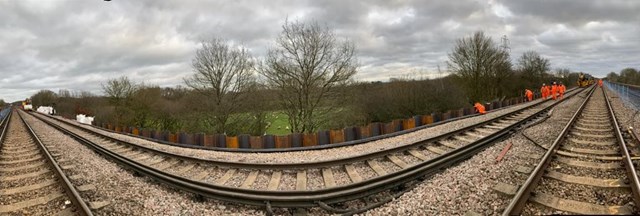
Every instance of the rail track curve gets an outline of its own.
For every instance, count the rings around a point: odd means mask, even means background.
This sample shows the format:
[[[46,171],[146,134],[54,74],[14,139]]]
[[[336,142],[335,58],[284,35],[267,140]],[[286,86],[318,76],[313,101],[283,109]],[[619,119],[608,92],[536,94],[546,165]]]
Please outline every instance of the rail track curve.
[[[265,206],[269,213],[273,207],[296,208],[319,207],[331,212],[353,214],[378,206],[393,199],[407,190],[407,186],[462,160],[470,157],[524,124],[531,121],[561,102],[548,100],[532,104],[489,120],[410,144],[349,158],[291,164],[269,164],[232,162],[221,160],[205,160],[169,152],[165,152],[114,138],[52,118],[37,114],[32,115],[93,149],[97,152],[137,173],[145,175],[176,188],[203,196],[230,202],[260,206]],[[384,194],[377,202],[357,209],[349,208],[342,209],[338,207],[340,203],[379,195]],[[566,95],[565,99],[584,92],[576,91]]]

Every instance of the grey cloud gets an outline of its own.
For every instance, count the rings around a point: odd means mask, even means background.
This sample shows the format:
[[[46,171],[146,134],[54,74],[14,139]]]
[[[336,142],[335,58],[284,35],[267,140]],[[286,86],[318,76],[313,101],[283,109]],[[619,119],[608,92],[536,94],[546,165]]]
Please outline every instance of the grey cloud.
[[[640,19],[640,13],[637,12],[640,5],[640,1],[624,0],[596,1],[568,0],[559,1],[549,0],[534,1],[520,0],[505,0],[501,2],[511,10],[515,15],[533,15],[540,19],[556,23],[565,23],[577,26],[585,24],[591,21],[606,21],[610,20],[619,21],[632,21]]]
[[[339,37],[348,38],[356,44],[361,65],[356,79],[370,81],[420,74],[429,77],[435,76],[438,64],[445,71],[447,56],[456,40],[481,29],[498,43],[502,35],[507,35],[511,41],[512,59],[516,59],[524,51],[533,50],[550,59],[553,67],[567,67],[600,75],[626,67],[637,67],[637,54],[640,47],[637,36],[640,32],[640,1],[504,1],[450,0],[416,1],[408,0],[342,1],[338,0],[210,1],[184,0],[180,1],[151,0],[110,2],[75,0],[62,1],[0,1],[0,98],[11,101],[25,98],[41,89],[67,89],[100,93],[100,83],[109,78],[126,75],[136,81],[154,85],[169,86],[181,84],[183,78],[191,72],[189,64],[199,42],[213,36],[223,37],[248,47],[257,58],[262,57],[280,32],[285,19],[315,20],[334,30]]]

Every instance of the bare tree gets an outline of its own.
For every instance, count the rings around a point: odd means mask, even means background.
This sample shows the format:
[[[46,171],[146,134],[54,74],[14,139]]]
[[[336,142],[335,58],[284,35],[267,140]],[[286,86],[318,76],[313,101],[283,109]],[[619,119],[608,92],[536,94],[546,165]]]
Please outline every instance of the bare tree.
[[[567,86],[569,86],[572,84],[571,79],[572,81],[572,77],[571,70],[568,68],[556,68],[555,71],[555,78],[563,84]]]
[[[106,84],[102,84],[102,88],[107,97],[109,97],[110,101],[115,104],[122,104],[124,100],[131,98],[134,93],[136,89],[136,85],[134,82],[130,81],[128,77],[123,76],[118,78],[113,79],[109,79]]]
[[[32,104],[36,106],[52,106],[57,100],[57,95],[53,91],[47,90],[41,90],[32,96],[31,95]]]
[[[321,123],[324,114],[331,112],[336,107],[333,103],[337,101],[342,90],[356,73],[357,65],[355,54],[355,47],[351,42],[338,40],[334,32],[325,27],[320,26],[317,22],[291,22],[287,20],[282,27],[283,29],[276,41],[276,47],[269,50],[263,65],[260,69],[260,73],[266,77],[269,86],[276,89],[283,109],[288,116],[292,132],[311,132],[317,129]]]
[[[109,79],[106,84],[104,82],[102,85],[103,92],[105,93],[108,98],[109,102],[115,109],[115,124],[121,124],[126,113],[126,107],[129,103],[131,99],[137,88],[135,83],[129,80],[127,76],[123,76],[119,78]]]
[[[518,60],[518,69],[522,75],[522,79],[532,82],[531,85],[539,86],[546,79],[547,73],[550,69],[550,64],[549,59],[544,58],[534,51],[526,51]]]
[[[214,129],[218,133],[226,132],[230,116],[238,107],[246,94],[249,88],[255,80],[252,69],[254,64],[247,48],[235,46],[227,41],[219,38],[216,38],[211,40],[202,42],[201,47],[196,51],[196,55],[192,62],[192,66],[194,73],[191,77],[185,79],[185,84],[200,93],[206,96],[209,100],[204,103],[205,107],[210,108],[212,112],[206,112],[212,114],[210,124]]]
[[[568,68],[556,68],[555,73],[556,77],[558,77],[563,78],[568,77],[571,72],[572,71]]]
[[[510,60],[510,56],[508,52],[502,49],[500,49],[497,54],[497,56],[493,64],[493,69],[489,75],[491,81],[491,85],[489,89],[490,97],[494,98],[496,97],[500,98],[500,101],[504,100],[510,93],[512,89],[512,80],[514,73],[512,69],[512,64]]]
[[[508,53],[504,50],[499,48],[492,39],[480,31],[469,37],[458,39],[452,53],[448,54],[449,60],[447,64],[449,68],[458,78],[468,95],[472,101],[486,101],[494,99],[497,97],[503,96],[504,92],[501,92],[500,87],[505,81],[505,77],[511,76],[511,65]]]
[[[61,97],[70,98],[71,96],[72,98],[71,93],[69,90],[65,89],[60,89],[58,92],[58,96]]]

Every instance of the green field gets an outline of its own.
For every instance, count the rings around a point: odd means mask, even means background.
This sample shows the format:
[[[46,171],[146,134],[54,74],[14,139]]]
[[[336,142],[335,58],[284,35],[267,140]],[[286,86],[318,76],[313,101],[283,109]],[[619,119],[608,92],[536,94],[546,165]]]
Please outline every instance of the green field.
[[[266,119],[267,123],[269,126],[266,131],[267,134],[274,135],[282,135],[291,134],[290,129],[286,129],[289,127],[288,116],[281,112],[272,112],[268,114],[267,113]]]

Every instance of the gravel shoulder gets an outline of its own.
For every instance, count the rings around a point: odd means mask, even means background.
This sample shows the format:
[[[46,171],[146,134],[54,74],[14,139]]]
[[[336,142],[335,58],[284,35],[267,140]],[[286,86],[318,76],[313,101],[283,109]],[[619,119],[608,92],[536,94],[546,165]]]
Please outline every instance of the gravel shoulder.
[[[633,127],[636,134],[640,135],[640,111],[633,108],[624,103],[619,97],[617,93],[607,88],[606,87],[607,93],[607,97],[610,101],[616,115],[617,119],[621,125],[623,130],[627,130],[629,126]]]
[[[517,166],[534,166],[538,160],[530,158],[531,155],[542,155],[545,151],[525,138],[521,133],[517,133],[511,137],[503,141],[494,144],[467,160],[433,176],[418,186],[397,199],[382,206],[365,213],[365,215],[463,215],[470,211],[485,215],[499,215],[506,207],[511,198],[499,194],[491,189],[499,182],[507,183],[515,185],[519,184],[526,179],[526,174],[515,173]],[[550,145],[561,130],[557,129],[563,127],[582,101],[582,97],[573,97],[555,107],[550,118],[543,122],[528,128],[523,132],[541,145]],[[512,147],[501,161],[496,163],[496,158],[508,143],[512,143]]]
[[[101,201],[108,201],[112,204],[94,212],[98,215],[264,215],[263,211],[257,208],[245,206],[233,205],[209,199],[200,203],[194,199],[194,195],[182,192],[157,183],[146,177],[136,177],[130,172],[123,169],[118,165],[98,155],[88,148],[69,137],[59,132],[42,122],[30,116],[24,116],[44,142],[58,147],[63,158],[70,160],[77,168],[74,174],[82,176],[83,182],[93,184],[97,187],[90,196],[109,200],[97,200]]]

